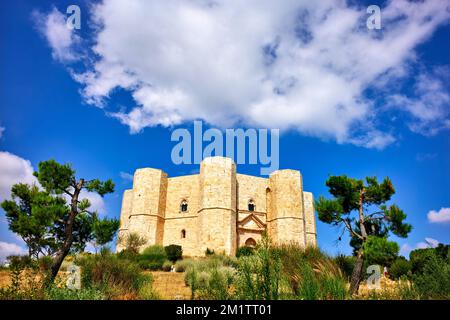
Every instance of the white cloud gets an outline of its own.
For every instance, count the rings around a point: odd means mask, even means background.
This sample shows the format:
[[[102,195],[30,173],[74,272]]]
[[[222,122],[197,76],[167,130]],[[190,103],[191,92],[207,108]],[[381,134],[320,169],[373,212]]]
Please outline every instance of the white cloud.
[[[6,260],[7,257],[13,255],[23,255],[27,253],[27,251],[23,248],[18,245],[17,244],[0,241],[0,264],[3,264]]]
[[[37,179],[33,175],[34,170],[29,160],[26,160],[16,155],[4,151],[0,151],[0,201],[10,198],[10,194],[11,188],[14,184],[21,183],[26,183],[28,184],[37,183]]]
[[[75,48],[80,41],[80,37],[74,33],[74,29],[69,28],[66,24],[66,16],[55,8],[53,8],[51,12],[46,15],[37,11],[33,12],[33,16],[38,29],[46,39],[52,51],[52,58],[61,62],[72,62],[80,58]]]
[[[392,95],[389,99],[388,105],[405,110],[410,114],[412,118],[408,124],[409,128],[414,132],[429,136],[434,135],[443,130],[450,128],[450,122],[448,118],[450,114],[450,85],[450,68],[446,67],[438,67],[431,74],[425,73],[421,73],[417,76],[414,91],[410,96],[399,94]]]
[[[431,238],[425,238],[425,242],[420,242],[417,244],[417,248],[421,249],[428,248],[434,248],[438,246],[439,242],[438,240]]]
[[[400,249],[400,254],[406,257],[409,256],[410,252],[415,249],[417,249],[434,248],[438,246],[440,242],[438,240],[428,237],[427,236],[424,240],[418,243],[414,246],[412,246],[407,243],[403,244]]]
[[[443,223],[450,222],[450,208],[444,208],[444,207],[437,211],[433,210],[429,211],[427,215],[428,219],[429,222],[434,223]]]
[[[123,180],[128,181],[133,181],[133,175],[129,173],[125,172],[120,172],[120,176]]]
[[[130,92],[135,104],[130,110],[108,112],[136,133],[144,128],[158,125],[169,126],[196,119],[202,119],[213,125],[224,127],[240,124],[249,126],[294,129],[304,134],[379,149],[395,141],[395,134],[386,129],[377,127],[379,108],[375,102],[367,99],[364,93],[366,89],[385,86],[407,75],[408,65],[418,61],[414,49],[429,38],[438,27],[450,19],[450,11],[445,8],[449,1],[433,0],[410,2],[403,0],[388,1],[382,12],[382,32],[366,29],[365,22],[368,16],[365,7],[350,6],[344,1],[251,0],[245,1],[182,1],[157,1],[137,0],[126,6],[119,0],[105,0],[92,7],[92,20],[96,23],[90,65],[84,72],[71,74],[83,87],[83,94],[87,102],[104,108],[116,89],[124,89]],[[403,105],[402,109],[418,121],[411,122],[410,129],[419,132],[438,131],[449,124],[449,119],[438,122],[436,118],[446,116],[441,107],[447,98],[436,82],[423,84],[419,82],[416,89],[421,98],[417,101],[407,96],[397,96],[388,90],[385,95],[392,95],[389,102],[399,108],[397,102]],[[64,31],[66,41],[60,41],[69,45],[69,35]],[[422,105],[430,96],[434,101]],[[425,120],[427,130],[421,129]]]
[[[409,256],[410,252],[414,249],[408,244],[406,243],[402,245],[400,249],[400,255],[402,255],[406,257]]]

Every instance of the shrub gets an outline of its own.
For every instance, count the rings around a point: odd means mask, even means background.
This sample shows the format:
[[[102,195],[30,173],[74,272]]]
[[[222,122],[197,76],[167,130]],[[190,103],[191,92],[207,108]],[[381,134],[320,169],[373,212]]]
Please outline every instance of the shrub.
[[[338,263],[333,259],[329,257],[317,248],[313,247],[302,248],[294,244],[286,244],[273,249],[279,251],[283,267],[283,274],[289,284],[291,291],[287,296],[299,299],[346,299],[347,293],[345,277]],[[343,256],[338,260],[347,262],[347,257]],[[351,267],[348,272],[351,273]]]
[[[139,235],[138,233],[130,233],[124,237],[119,238],[119,243],[124,243],[125,249],[126,250],[130,253],[135,255],[139,254],[140,248],[147,243],[147,240]]]
[[[178,272],[185,272],[188,266],[194,263],[195,262],[191,259],[186,259],[182,260],[178,260],[175,264],[175,271]]]
[[[236,257],[238,257],[249,256],[253,254],[254,249],[250,247],[244,246],[243,247],[239,247],[236,253]]]
[[[144,285],[151,285],[152,279],[151,275],[143,275],[140,268],[136,263],[128,260],[120,259],[115,255],[107,252],[102,252],[101,254],[82,257],[75,261],[81,268],[81,282],[82,288],[98,289],[104,292],[107,298],[119,298],[123,296],[127,296],[135,298],[139,298],[139,292]]]
[[[389,273],[392,278],[395,279],[399,279],[400,277],[408,275],[408,274],[411,270],[411,263],[408,261],[403,257],[399,257],[392,263],[389,269]]]
[[[9,267],[12,269],[23,269],[29,267],[35,267],[36,265],[32,259],[27,255],[12,255],[7,257],[7,261],[9,262]]]
[[[264,300],[276,300],[279,296],[279,288],[281,280],[281,262],[280,255],[278,250],[271,250],[270,239],[266,236],[264,236],[256,249],[254,254],[250,256],[240,258],[237,271],[236,288],[236,293],[239,299]]]
[[[185,277],[185,282],[191,289],[191,298],[222,300],[231,299],[232,297],[231,287],[234,282],[234,269],[221,265],[216,264],[217,260],[213,263],[207,259],[202,260],[192,261],[187,267]]]
[[[182,257],[182,247],[178,245],[169,245],[164,248],[167,256],[167,259],[175,263],[176,261],[181,259]]]
[[[162,268],[162,270],[167,272],[170,271],[171,271],[173,263],[171,263],[173,262],[168,260],[164,262]]]
[[[46,299],[51,300],[102,300],[106,299],[105,294],[100,289],[94,288],[85,288],[74,290],[66,288],[62,288],[55,286],[50,286],[46,291]]]
[[[356,257],[352,256],[347,256],[342,254],[338,254],[334,259],[334,261],[340,269],[347,280],[350,280],[356,261]]]
[[[436,254],[432,254],[426,259],[421,271],[413,275],[413,284],[422,299],[450,299],[450,264]]]
[[[390,266],[393,261],[398,257],[399,247],[397,243],[392,241],[388,241],[386,237],[373,236],[369,236],[364,244],[364,248],[365,260],[368,265],[373,265]]]
[[[10,264],[9,271],[11,280],[11,284],[6,287],[0,288],[0,300],[39,300],[44,299],[45,275],[38,269],[38,264],[27,256],[11,256],[7,258]]]
[[[163,264],[167,260],[167,256],[163,246],[157,245],[153,245],[146,248],[140,256],[139,259],[139,264],[143,269],[158,270],[162,269]]]
[[[52,257],[48,256],[44,256],[44,257],[39,258],[38,263],[39,269],[45,272],[49,272],[51,268],[53,261]]]

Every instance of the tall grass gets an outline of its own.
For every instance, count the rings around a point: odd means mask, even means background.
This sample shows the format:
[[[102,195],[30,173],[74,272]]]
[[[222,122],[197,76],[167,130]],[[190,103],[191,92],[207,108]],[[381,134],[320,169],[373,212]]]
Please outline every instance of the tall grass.
[[[83,288],[98,289],[105,293],[107,299],[143,299],[152,297],[149,291],[153,280],[151,274],[143,274],[138,264],[132,261],[118,258],[116,255],[103,250],[100,254],[82,257],[75,261],[81,268],[81,284]]]

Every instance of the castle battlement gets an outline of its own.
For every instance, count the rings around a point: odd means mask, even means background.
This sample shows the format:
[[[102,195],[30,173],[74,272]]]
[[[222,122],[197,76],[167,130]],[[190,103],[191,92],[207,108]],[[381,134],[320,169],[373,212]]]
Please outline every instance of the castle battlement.
[[[235,164],[232,159],[221,157],[208,157],[201,162],[199,174],[175,177],[169,177],[161,169],[145,168],[136,170],[133,181],[133,188],[124,192],[120,220],[119,239],[124,239],[128,233],[137,233],[148,241],[145,246],[156,244],[166,245],[175,244],[182,246],[184,256],[203,256],[207,248],[233,255],[240,246],[254,246],[260,241],[262,234],[266,229],[274,243],[287,243],[294,242],[302,246],[316,245],[316,229],[312,193],[303,191],[302,174],[296,170],[279,170],[274,172],[267,178],[258,177],[237,173]],[[123,250],[123,242],[118,240],[117,251]]]

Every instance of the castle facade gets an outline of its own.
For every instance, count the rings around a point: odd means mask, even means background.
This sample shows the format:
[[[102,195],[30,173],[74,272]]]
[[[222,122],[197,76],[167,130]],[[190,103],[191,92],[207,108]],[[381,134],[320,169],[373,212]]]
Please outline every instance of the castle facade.
[[[145,168],[136,170],[133,181],[133,188],[124,192],[122,204],[117,251],[124,250],[124,240],[129,233],[137,233],[148,241],[144,247],[155,244],[167,245],[174,244],[182,246],[184,256],[203,256],[207,248],[216,252],[222,252],[229,255],[234,255],[240,246],[254,246],[261,240],[262,234],[266,229],[273,242],[278,244],[294,242],[302,246],[316,245],[316,229],[313,204],[313,194],[303,191],[302,176],[298,170],[279,170],[274,172],[267,178],[257,177],[236,173],[236,166],[230,158],[218,157],[210,157],[201,161],[199,174],[175,177],[169,177],[161,169]]]

